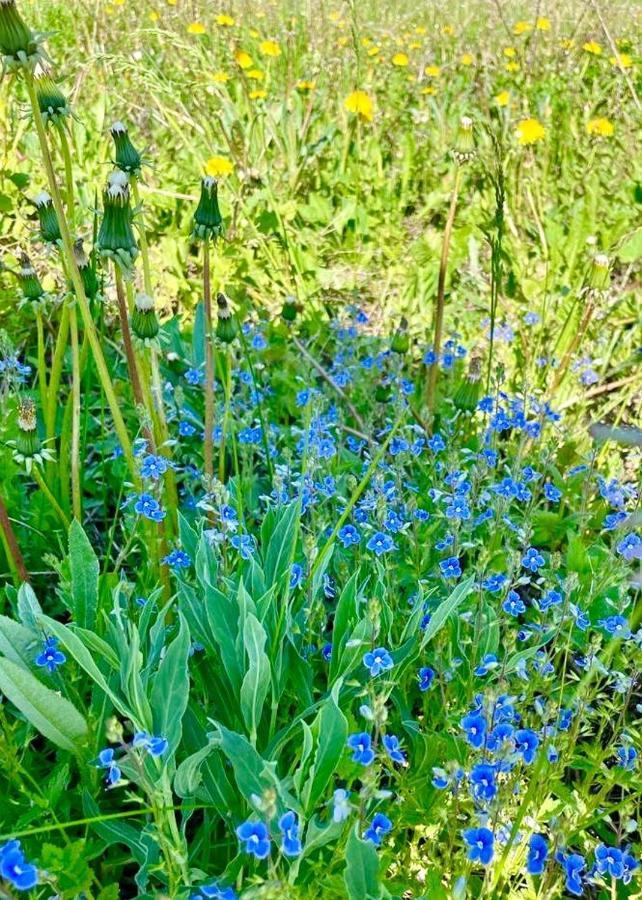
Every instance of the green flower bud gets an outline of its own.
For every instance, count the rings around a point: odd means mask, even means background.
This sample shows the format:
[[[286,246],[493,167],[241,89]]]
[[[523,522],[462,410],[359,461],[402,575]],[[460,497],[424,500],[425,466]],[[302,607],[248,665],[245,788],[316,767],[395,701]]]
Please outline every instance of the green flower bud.
[[[224,343],[231,343],[235,338],[238,332],[238,328],[236,319],[229,305],[228,299],[224,293],[220,292],[217,296],[218,317],[216,331],[217,337]]]
[[[463,116],[460,121],[455,145],[452,152],[456,162],[460,165],[467,163],[474,158],[476,152],[475,150],[473,128],[473,120],[467,116]]]
[[[203,240],[220,236],[223,228],[223,222],[218,203],[218,181],[214,178],[207,176],[202,179],[200,200],[193,218],[193,232],[194,236]]]
[[[58,243],[61,239],[61,235],[58,221],[52,198],[47,192],[43,191],[34,199],[39,219],[41,238],[46,243]]]
[[[140,175],[142,164],[142,157],[130,140],[127,128],[123,123],[118,121],[113,124],[110,130],[115,146],[115,165],[121,170],[136,177]]]
[[[155,303],[153,298],[145,294],[140,293],[136,296],[131,320],[132,330],[137,338],[143,341],[151,341],[158,335],[160,326],[158,320],[155,309]]]
[[[18,416],[17,420],[18,430],[18,436],[15,443],[17,452],[26,457],[34,457],[38,452],[40,448],[40,443],[37,432],[37,421],[36,406],[34,401],[31,397],[25,396],[18,399]]]
[[[132,213],[130,205],[130,194],[127,174],[117,169],[110,175],[106,189],[103,193],[104,214],[97,240],[97,246],[101,256],[112,260],[121,267],[125,274],[129,274],[138,253],[138,249],[132,226]]]
[[[26,253],[21,254],[21,266],[18,273],[18,277],[23,295],[23,299],[28,302],[37,302],[43,299],[45,292],[41,284],[35,269]]]
[[[40,56],[40,42],[38,37],[30,30],[21,17],[17,9],[15,0],[0,0],[0,51],[8,68],[23,66],[34,66]]]
[[[593,257],[589,279],[590,288],[600,291],[606,291],[610,283],[610,263],[609,258],[605,254],[599,253]]]
[[[410,344],[408,332],[408,323],[404,316],[401,321],[399,327],[393,336],[391,343],[391,350],[396,353],[401,354],[407,353]]]
[[[38,100],[39,108],[45,123],[51,122],[55,123],[70,115],[70,110],[67,104],[66,98],[49,73],[49,71],[43,67],[39,67],[39,71],[36,74],[36,91]]]
[[[289,323],[294,322],[300,310],[300,306],[294,297],[288,295],[284,302],[281,313],[283,320]]]
[[[87,298],[91,300],[97,296],[100,286],[96,273],[95,265],[88,258],[84,250],[82,239],[78,239],[74,244],[74,257],[80,273]]]
[[[453,398],[454,405],[457,409],[467,412],[475,412],[479,399],[481,387],[481,380],[482,362],[480,357],[474,356],[471,359],[468,374],[462,381],[458,387]]]

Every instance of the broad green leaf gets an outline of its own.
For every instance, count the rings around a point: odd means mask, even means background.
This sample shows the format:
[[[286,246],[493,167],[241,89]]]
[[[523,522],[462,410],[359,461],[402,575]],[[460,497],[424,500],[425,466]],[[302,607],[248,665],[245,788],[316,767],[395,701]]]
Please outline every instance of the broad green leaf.
[[[349,900],[379,900],[382,896],[382,888],[379,878],[379,861],[375,847],[371,842],[363,840],[359,835],[359,825],[357,824],[351,832],[346,845],[346,866],[344,872],[344,878]]]
[[[169,646],[154,678],[151,699],[154,727],[154,734],[165,737],[169,744],[168,753],[173,754],[179,745],[182,731],[182,720],[189,698],[189,677],[188,662],[190,646],[190,634],[184,617],[180,614],[180,625],[178,634]]]
[[[242,684],[240,693],[241,709],[245,722],[250,733],[252,743],[255,744],[264,704],[270,685],[270,664],[264,648],[267,640],[267,636],[263,627],[256,617],[250,613],[245,620],[244,631],[244,644],[248,659],[248,668]]]
[[[474,580],[471,576],[457,585],[448,598],[441,603],[434,612],[424,632],[421,643],[421,650],[423,650],[430,640],[438,633],[450,616],[454,614],[469,594],[473,584]]]
[[[99,563],[92,547],[81,525],[75,519],[71,524],[69,531],[69,556],[71,580],[71,610],[75,621],[79,626],[90,629],[95,628],[98,602],[98,591]]]
[[[269,521],[267,517],[261,531],[261,541],[264,557],[264,570],[267,588],[278,582],[283,575],[288,570],[293,557],[299,528],[300,514],[300,506],[298,501],[290,504],[279,513],[276,523],[271,530],[269,526]]]
[[[0,652],[13,662],[26,668],[30,668],[34,663],[38,643],[33,632],[23,625],[5,616],[0,615]]]
[[[333,648],[331,657],[329,678],[331,684],[335,679],[338,671],[340,659],[343,651],[344,640],[352,623],[357,620],[357,586],[360,572],[358,568],[346,583],[340,595],[335,614],[333,626],[332,641]]]
[[[42,614],[43,611],[35,594],[31,586],[25,582],[20,587],[18,592],[17,605],[18,617],[24,626],[34,631],[38,631],[38,619]]]
[[[29,722],[42,734],[62,749],[77,753],[87,734],[87,724],[84,718],[69,701],[44,685],[30,672],[7,659],[0,659],[0,690],[22,713]]]
[[[338,704],[341,682],[337,682],[319,712],[315,724],[315,729],[318,735],[318,745],[310,775],[303,792],[303,802],[307,812],[312,812],[322,797],[345,750],[348,731],[348,723]]]

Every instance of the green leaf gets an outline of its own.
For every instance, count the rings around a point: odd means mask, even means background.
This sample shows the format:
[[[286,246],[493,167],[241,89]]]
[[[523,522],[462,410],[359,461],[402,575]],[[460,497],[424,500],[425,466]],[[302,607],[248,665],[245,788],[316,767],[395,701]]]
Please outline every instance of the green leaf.
[[[637,228],[620,247],[618,254],[620,261],[624,263],[632,263],[639,259],[642,255],[642,228]]]
[[[27,583],[23,583],[18,592],[17,605],[18,617],[24,626],[33,631],[38,631],[38,619],[43,611],[31,586]]]
[[[71,752],[78,752],[81,744],[87,735],[87,725],[85,719],[69,701],[45,686],[28,671],[7,659],[0,659],[0,690],[22,713],[29,722],[42,734],[58,746]]]
[[[244,628],[244,644],[248,659],[248,669],[242,683],[240,695],[242,713],[251,736],[252,744],[256,743],[257,730],[260,722],[264,704],[270,685],[270,663],[264,649],[267,639],[266,633],[262,625],[254,615],[249,613],[246,618]]]
[[[265,575],[267,588],[278,582],[285,572],[288,571],[293,557],[298,533],[300,518],[300,506],[298,501],[290,504],[282,510],[272,529],[270,520],[267,516],[261,531],[261,542],[265,558],[263,569]]]
[[[420,650],[423,650],[428,643],[440,630],[451,615],[453,615],[466,598],[474,582],[474,578],[470,577],[457,585],[448,598],[441,603],[432,615],[423,635]]]
[[[154,727],[154,734],[165,737],[169,742],[168,754],[174,753],[179,745],[182,733],[182,719],[188,704],[190,683],[188,665],[190,645],[190,636],[187,623],[180,613],[180,626],[178,635],[169,646],[154,678],[151,699]]]
[[[35,654],[36,640],[32,631],[19,623],[5,616],[0,615],[0,653],[16,664],[28,669],[33,665]]]
[[[69,549],[71,580],[71,610],[77,624],[82,627],[90,629],[95,627],[98,602],[98,591],[99,563],[92,547],[82,527],[77,521],[73,519],[69,531]]]
[[[358,568],[346,583],[340,595],[334,618],[332,638],[333,651],[331,657],[329,678],[331,683],[334,681],[339,667],[339,663],[343,650],[343,643],[351,623],[357,619],[357,586],[360,572]]]
[[[336,767],[345,750],[348,731],[347,719],[341,711],[338,704],[341,682],[337,682],[332,689],[331,695],[327,698],[318,714],[315,724],[318,737],[318,745],[310,775],[303,792],[303,801],[306,811],[310,812],[314,809],[324,793]]]
[[[344,873],[344,879],[346,886],[349,900],[379,900],[382,896],[382,888],[379,878],[379,861],[375,847],[371,842],[362,840],[359,834],[359,825],[357,824],[351,832],[346,845],[346,867]]]

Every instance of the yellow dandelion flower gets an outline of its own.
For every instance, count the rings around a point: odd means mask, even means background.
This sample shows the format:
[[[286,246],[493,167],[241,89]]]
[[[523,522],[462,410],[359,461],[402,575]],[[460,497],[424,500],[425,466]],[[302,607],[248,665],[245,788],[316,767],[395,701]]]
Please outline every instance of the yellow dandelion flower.
[[[298,91],[305,92],[309,92],[314,90],[316,86],[316,82],[313,80],[301,80],[296,83],[296,87]]]
[[[455,33],[453,26],[449,25],[445,25],[442,29],[442,33],[446,36],[453,36]]]
[[[242,50],[237,50],[234,55],[234,59],[241,69],[248,69],[252,66],[253,62],[252,57],[246,52]]]
[[[115,5],[118,6],[123,6],[125,2],[125,0],[114,0]]]
[[[155,22],[159,21],[160,17],[159,13],[155,11],[150,11],[149,16],[150,21]]]
[[[536,28],[541,31],[550,31],[551,27],[551,22],[549,18],[543,17],[539,17],[536,21]]]
[[[372,40],[368,37],[364,37],[361,39],[361,43],[363,47],[368,47],[372,42]]]
[[[417,41],[411,41],[408,45],[408,49],[411,50],[416,50],[421,49],[421,43]]]
[[[234,18],[227,14],[218,14],[215,20],[217,25],[223,27],[230,27],[234,26],[235,22]]]
[[[222,84],[227,82],[230,78],[229,74],[223,71],[217,71],[212,75],[212,79],[214,83]]]
[[[349,40],[347,36],[340,36],[337,40],[337,46],[341,47],[345,47],[348,43],[348,39]]]
[[[424,72],[426,76],[433,78],[439,77],[441,73],[441,67],[434,65],[429,65],[425,67]]]
[[[503,50],[503,55],[507,58],[511,59],[516,57],[517,53],[514,47],[505,47]]]
[[[537,119],[531,118],[520,120],[515,129],[515,134],[518,140],[521,145],[527,145],[532,144],[544,139],[547,130]]]
[[[587,122],[586,129],[589,135],[605,137],[611,137],[614,133],[614,125],[610,120],[604,117],[599,117],[591,119]]]
[[[377,56],[380,52],[380,48],[376,46],[369,48],[367,54],[369,57],[373,57]]]
[[[560,41],[560,46],[565,50],[571,50],[575,45],[575,40],[567,38]]]
[[[187,30],[189,34],[196,35],[202,35],[206,33],[206,28],[202,23],[198,22],[193,22],[188,25]]]
[[[224,177],[230,175],[234,169],[234,163],[226,157],[215,155],[207,160],[204,167],[207,175],[216,178]]]
[[[415,34],[422,36],[427,34],[427,28],[423,26],[416,26],[414,30]]]
[[[520,65],[518,62],[512,61],[505,64],[505,70],[510,73],[514,73],[520,71]]]
[[[256,100],[263,99],[267,97],[267,91],[263,89],[257,89],[249,92],[249,98],[252,100]]]
[[[460,63],[465,66],[472,66],[474,63],[474,56],[470,53],[464,53],[460,58]]]
[[[510,95],[509,91],[505,90],[500,92],[495,96],[495,100],[497,104],[501,107],[507,106],[510,100]]]
[[[529,32],[532,28],[532,26],[529,22],[523,21],[518,21],[513,28],[513,32],[517,37]]]
[[[373,121],[374,113],[374,104],[372,99],[364,90],[355,90],[348,95],[344,102],[344,106],[347,111],[352,113],[369,122]]]
[[[249,34],[251,38],[256,39],[260,36],[260,33],[255,29],[250,29]]]
[[[584,43],[583,48],[585,51],[594,55],[600,55],[602,52],[602,47],[598,42],[594,41],[591,41]]]
[[[176,6],[177,4],[177,0],[167,0],[167,4],[171,6]]]
[[[423,88],[422,87],[421,94],[424,95],[434,95],[438,92],[437,91],[436,87],[432,86],[427,86]]]
[[[259,50],[263,55],[271,57],[277,57],[281,55],[281,51],[280,47],[278,43],[272,40],[263,40],[259,45]]]
[[[334,11],[330,12],[329,17],[330,21],[334,22],[338,21],[341,17],[341,13],[337,11]]]
[[[246,75],[248,79],[255,80],[259,81],[264,80],[265,76],[263,71],[259,69],[251,69],[246,71]]]
[[[609,62],[614,66],[621,68],[627,69],[632,67],[633,63],[632,57],[626,53],[620,53],[615,56],[609,57]]]
[[[391,61],[394,66],[401,67],[406,67],[409,63],[409,59],[406,53],[400,52],[393,56]]]

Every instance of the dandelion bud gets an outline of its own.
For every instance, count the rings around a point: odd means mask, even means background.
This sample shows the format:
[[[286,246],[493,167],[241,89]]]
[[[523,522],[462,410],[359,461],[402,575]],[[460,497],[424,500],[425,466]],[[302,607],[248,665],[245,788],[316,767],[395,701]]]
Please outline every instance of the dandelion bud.
[[[71,114],[65,97],[46,67],[39,66],[36,75],[36,90],[39,108],[45,123],[53,122],[55,124]]]
[[[145,294],[141,293],[136,296],[131,322],[133,333],[142,341],[151,341],[157,336],[160,328],[155,309],[155,303],[153,298]]]
[[[610,262],[608,256],[599,252],[593,257],[589,279],[590,287],[596,290],[603,291],[608,289],[610,281]]]
[[[115,144],[115,165],[121,170],[136,177],[140,175],[142,164],[142,159],[140,154],[131,142],[126,126],[121,122],[115,122],[111,127],[110,132]]]
[[[40,50],[38,38],[31,31],[22,19],[17,9],[15,0],[0,0],[0,52],[4,58],[5,63],[9,68],[22,65],[34,64],[37,60]]]
[[[132,226],[132,214],[130,204],[130,194],[127,174],[120,170],[116,170],[110,176],[103,197],[104,212],[97,242],[99,252],[102,257],[110,258],[123,269],[124,273],[129,274],[138,253],[138,249]]]
[[[207,176],[202,179],[200,200],[193,219],[193,232],[195,236],[203,240],[220,236],[223,224],[218,202],[218,183],[215,178]]]
[[[224,293],[220,292],[217,296],[218,317],[216,331],[217,337],[224,343],[228,344],[232,342],[237,335],[238,329],[235,317],[229,305],[228,299]]]
[[[481,384],[482,361],[480,357],[474,356],[471,359],[468,373],[457,389],[453,398],[454,405],[459,410],[467,412],[475,412],[479,399]]]
[[[396,353],[401,354],[406,354],[410,346],[408,331],[408,323],[404,316],[402,318],[399,327],[393,336],[391,343],[391,350]]]
[[[467,163],[475,157],[475,150],[473,130],[473,120],[467,116],[463,116],[460,120],[456,141],[452,152],[456,162],[460,165]]]
[[[45,293],[37,274],[27,254],[24,252],[21,256],[21,265],[18,273],[18,277],[24,300],[31,302],[38,302],[44,297]]]
[[[17,420],[18,430],[18,435],[14,445],[18,455],[24,459],[31,459],[37,455],[40,448],[40,443],[37,432],[37,419],[35,402],[31,397],[25,396],[18,399],[18,416]]]
[[[58,221],[52,198],[47,192],[43,191],[34,199],[39,219],[41,238],[46,243],[56,243],[61,240],[61,235]]]
[[[288,296],[285,300],[282,308],[281,315],[284,321],[290,323],[294,321],[301,308],[294,297]]]
[[[85,253],[82,238],[75,241],[73,249],[74,257],[80,273],[87,298],[91,300],[97,296],[99,289],[99,283],[94,266]]]

